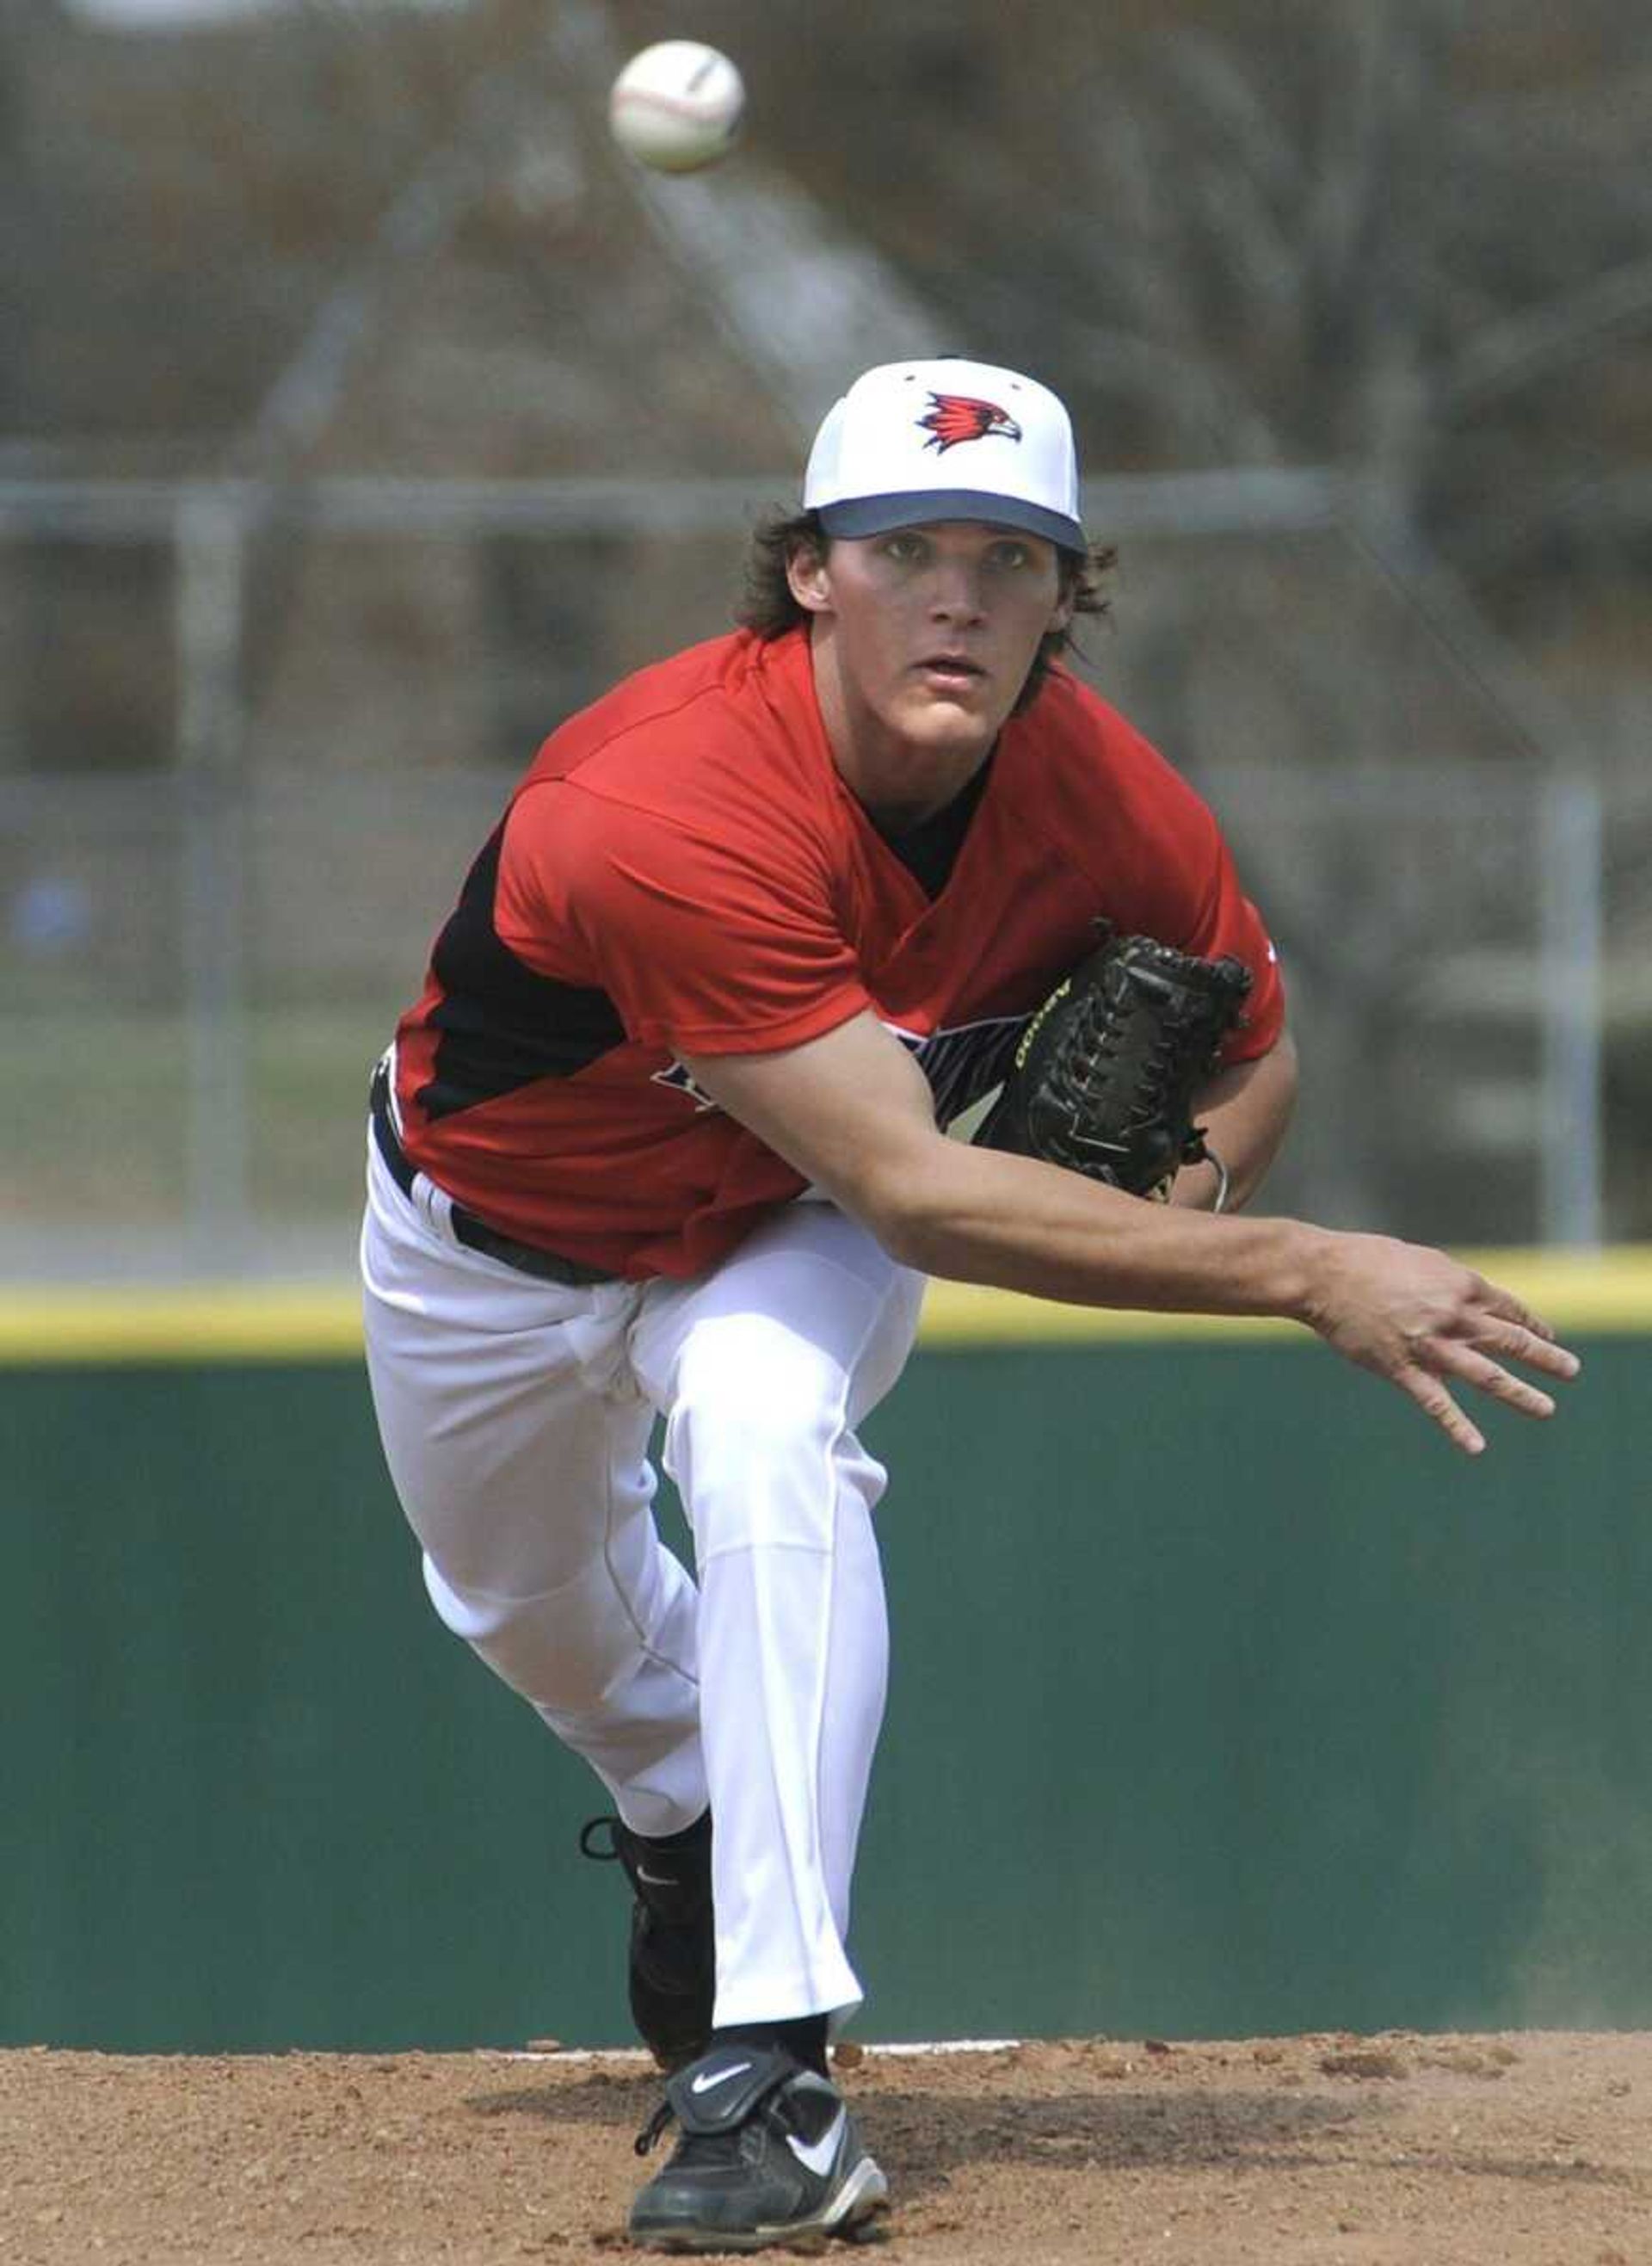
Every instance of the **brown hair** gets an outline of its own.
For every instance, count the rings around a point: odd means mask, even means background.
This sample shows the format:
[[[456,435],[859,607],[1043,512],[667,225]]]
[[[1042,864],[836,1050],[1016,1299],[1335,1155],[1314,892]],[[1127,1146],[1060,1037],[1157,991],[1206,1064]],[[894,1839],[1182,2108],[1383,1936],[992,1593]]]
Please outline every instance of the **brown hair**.
[[[787,570],[794,553],[806,549],[824,559],[831,543],[815,510],[786,513],[776,509],[757,522],[752,531],[746,560],[744,594],[735,616],[738,624],[766,640],[775,639],[811,619],[791,590]],[[1101,583],[1117,559],[1115,547],[1093,545],[1083,551],[1056,546],[1061,597],[1070,603],[1074,616],[1106,617],[1110,608]],[[1076,647],[1071,625],[1045,634],[1013,712],[1021,713],[1036,696],[1054,660]]]

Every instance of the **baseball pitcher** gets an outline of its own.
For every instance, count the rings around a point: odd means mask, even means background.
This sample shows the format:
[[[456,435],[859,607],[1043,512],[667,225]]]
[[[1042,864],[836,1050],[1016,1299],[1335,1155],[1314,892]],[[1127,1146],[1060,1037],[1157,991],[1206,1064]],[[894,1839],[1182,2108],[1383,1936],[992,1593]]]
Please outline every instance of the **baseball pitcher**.
[[[1158,752],[1061,663],[1074,618],[1101,605],[1065,408],[1030,376],[951,359],[877,367],[857,379],[820,428],[796,513],[757,530],[742,627],[637,674],[552,734],[477,858],[373,1084],[362,1263],[370,1378],[384,1450],[437,1612],[597,1774],[612,1809],[585,1830],[588,1853],[618,1860],[631,1894],[630,2007],[669,2080],[647,2142],[675,2125],[675,2150],[636,2198],[632,2239],[670,2250],[744,2250],[866,2232],[887,2187],[827,2069],[828,2031],[863,1995],[844,1941],[856,1844],[884,1699],[888,1635],[874,1517],[886,1478],[859,1432],[903,1371],[928,1274],[1097,1305],[1293,1318],[1411,1397],[1459,1449],[1484,1445],[1457,1394],[1465,1385],[1539,1418],[1553,1402],[1511,1363],[1559,1380],[1577,1363],[1515,1298],[1436,1251],[1246,1211],[1286,1128],[1296,1078],[1277,958],[1212,814]],[[692,1577],[662,1544],[652,1513],[654,1426],[694,1535]],[[944,1129],[998,1093],[973,1144]]]

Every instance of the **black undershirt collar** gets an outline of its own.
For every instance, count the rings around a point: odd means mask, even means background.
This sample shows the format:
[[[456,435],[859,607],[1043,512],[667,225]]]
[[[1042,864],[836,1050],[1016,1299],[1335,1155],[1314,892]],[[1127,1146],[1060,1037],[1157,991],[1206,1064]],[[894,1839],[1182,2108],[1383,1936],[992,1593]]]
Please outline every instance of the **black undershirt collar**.
[[[915,878],[932,903],[947,886],[988,782],[996,749],[976,771],[956,796],[939,811],[914,828],[893,831],[870,813],[866,814],[881,838]]]

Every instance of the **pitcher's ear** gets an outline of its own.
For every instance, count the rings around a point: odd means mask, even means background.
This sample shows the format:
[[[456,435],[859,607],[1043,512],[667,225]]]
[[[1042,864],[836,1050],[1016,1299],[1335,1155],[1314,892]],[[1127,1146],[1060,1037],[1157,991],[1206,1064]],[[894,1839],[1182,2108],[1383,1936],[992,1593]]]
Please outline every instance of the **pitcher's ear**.
[[[787,583],[797,603],[808,612],[828,611],[830,603],[828,546],[806,539],[796,544],[788,554],[786,567]]]

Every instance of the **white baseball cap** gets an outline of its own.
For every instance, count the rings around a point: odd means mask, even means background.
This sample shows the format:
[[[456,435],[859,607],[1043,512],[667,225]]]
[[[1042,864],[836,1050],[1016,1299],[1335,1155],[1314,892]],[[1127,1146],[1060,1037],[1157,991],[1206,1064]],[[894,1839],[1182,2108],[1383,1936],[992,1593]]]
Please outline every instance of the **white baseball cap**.
[[[816,436],[805,472],[803,508],[817,511],[828,536],[859,537],[941,520],[975,521],[1033,533],[1064,548],[1083,550],[1087,543],[1079,516],[1078,471],[1071,421],[1062,400],[1039,382],[1012,371],[958,357],[883,364],[863,373],[829,412]]]

